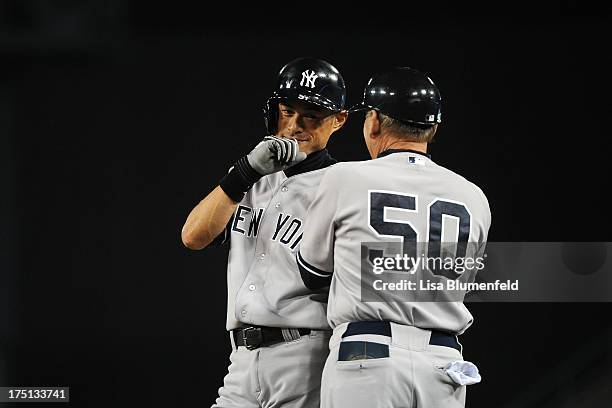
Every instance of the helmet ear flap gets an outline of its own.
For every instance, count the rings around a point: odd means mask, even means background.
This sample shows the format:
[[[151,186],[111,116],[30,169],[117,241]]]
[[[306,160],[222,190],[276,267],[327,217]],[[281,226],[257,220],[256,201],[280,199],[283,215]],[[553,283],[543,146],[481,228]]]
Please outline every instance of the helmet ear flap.
[[[264,121],[267,133],[267,134],[271,135],[275,135],[277,130],[278,116],[278,100],[275,98],[269,98],[264,106],[263,111]]]

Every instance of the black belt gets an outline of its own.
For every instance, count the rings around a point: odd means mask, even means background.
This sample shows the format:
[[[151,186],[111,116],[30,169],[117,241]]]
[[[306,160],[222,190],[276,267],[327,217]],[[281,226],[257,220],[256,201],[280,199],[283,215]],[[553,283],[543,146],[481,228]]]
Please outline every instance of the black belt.
[[[232,333],[236,347],[243,346],[250,350],[282,342],[287,340],[283,334],[283,329],[279,328],[260,326],[249,326],[232,330]],[[296,330],[300,336],[306,335],[311,333],[311,329],[300,328],[296,329],[284,329],[287,330]],[[297,340],[295,337],[293,340]]]
[[[391,337],[391,326],[389,321],[365,321],[363,322],[359,322],[349,323],[346,332],[342,335],[343,339],[345,337],[362,334],[376,334]],[[462,351],[461,346],[458,341],[456,335],[447,332],[436,330],[431,330],[431,334],[429,344],[449,347],[454,348],[460,352]]]

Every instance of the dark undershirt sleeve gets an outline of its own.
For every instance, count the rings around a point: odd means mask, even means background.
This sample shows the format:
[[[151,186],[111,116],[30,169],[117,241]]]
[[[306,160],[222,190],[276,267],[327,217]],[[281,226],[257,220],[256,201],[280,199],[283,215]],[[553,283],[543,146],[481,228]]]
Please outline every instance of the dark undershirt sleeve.
[[[209,245],[209,247],[219,247],[225,244],[230,242],[231,234],[231,227],[234,219],[234,215],[232,215],[225,228]]]

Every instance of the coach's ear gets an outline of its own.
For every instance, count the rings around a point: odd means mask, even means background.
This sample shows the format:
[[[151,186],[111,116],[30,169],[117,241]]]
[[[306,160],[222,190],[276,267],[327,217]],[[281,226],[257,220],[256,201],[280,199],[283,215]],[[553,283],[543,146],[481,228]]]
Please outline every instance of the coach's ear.
[[[332,127],[334,132],[341,128],[346,122],[348,117],[348,111],[344,110],[339,112],[334,115],[334,120],[333,127]]]
[[[364,122],[364,136],[375,139],[380,135],[380,122],[378,112],[375,110],[369,110],[366,115]]]
[[[378,111],[374,110],[372,112],[372,131],[373,135],[377,136],[380,135],[381,131],[381,127],[380,118]]]

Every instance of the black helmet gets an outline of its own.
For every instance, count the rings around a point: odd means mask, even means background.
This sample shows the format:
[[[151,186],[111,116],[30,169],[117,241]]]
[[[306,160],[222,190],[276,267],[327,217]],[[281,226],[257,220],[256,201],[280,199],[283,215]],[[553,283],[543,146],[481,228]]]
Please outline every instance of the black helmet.
[[[351,108],[350,112],[373,109],[401,122],[423,126],[430,126],[441,122],[441,98],[439,90],[430,78],[417,70],[407,67],[397,67],[390,70],[374,75],[367,84],[364,93],[363,101]]]
[[[278,108],[278,102],[285,100],[301,100],[338,113],[345,108],[346,90],[344,81],[338,70],[331,64],[323,60],[311,58],[299,58],[290,62],[281,69],[277,80],[276,89],[264,106],[264,117],[267,130],[270,134],[276,133]]]

